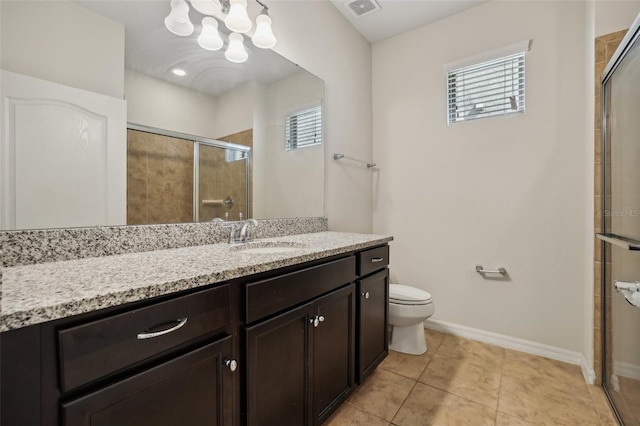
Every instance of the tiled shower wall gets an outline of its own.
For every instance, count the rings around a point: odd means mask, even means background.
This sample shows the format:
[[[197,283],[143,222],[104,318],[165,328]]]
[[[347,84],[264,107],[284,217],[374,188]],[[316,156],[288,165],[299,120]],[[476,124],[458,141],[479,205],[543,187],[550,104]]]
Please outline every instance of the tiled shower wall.
[[[249,208],[247,212],[247,184],[251,185],[251,169],[249,173],[249,178],[247,183],[246,160],[236,161],[227,163],[225,159],[225,150],[201,145],[200,150],[199,172],[200,176],[199,183],[199,199],[200,206],[199,221],[209,221],[215,218],[225,218],[225,213],[229,213],[229,220],[238,220],[240,211],[243,215],[243,218],[252,217],[251,206],[251,198],[249,198]],[[244,131],[223,137],[218,140],[253,147],[253,130]],[[230,196],[234,203],[232,208],[227,208],[223,205],[208,203],[204,203],[203,200],[223,200]],[[249,195],[253,194],[252,189],[249,185]]]
[[[128,129],[127,136],[127,224],[151,224],[193,222],[193,145],[192,141]]]
[[[602,159],[601,136],[601,74],[628,30],[623,30],[595,38],[595,132],[594,136],[595,156],[595,195],[594,200],[595,208],[594,227],[596,233],[602,232],[602,174],[601,163]],[[601,241],[596,239],[594,245],[595,249],[594,262],[594,367],[596,375],[596,384],[602,384],[602,345],[603,341],[602,324],[602,306],[603,306],[601,281],[602,273],[602,258]],[[610,258],[606,258],[607,271],[611,271]],[[610,338],[611,334],[610,323],[605,334]],[[606,282],[611,282],[607,276]],[[606,303],[606,306],[611,306],[611,303]],[[612,297],[608,293],[605,297]]]
[[[127,167],[127,225],[146,224],[181,223],[193,221],[193,177],[194,141],[128,129]],[[224,218],[227,212],[230,220],[238,220],[241,211],[244,218],[251,217],[251,198],[247,209],[247,179],[246,160],[226,162],[224,149],[201,145],[199,167],[199,221],[209,221],[215,217]],[[253,147],[253,133],[250,129],[219,139],[224,141]],[[221,203],[203,203],[203,200],[223,200],[228,197],[233,198],[233,207],[227,208]],[[252,191],[251,180],[251,172],[249,172],[249,195]]]

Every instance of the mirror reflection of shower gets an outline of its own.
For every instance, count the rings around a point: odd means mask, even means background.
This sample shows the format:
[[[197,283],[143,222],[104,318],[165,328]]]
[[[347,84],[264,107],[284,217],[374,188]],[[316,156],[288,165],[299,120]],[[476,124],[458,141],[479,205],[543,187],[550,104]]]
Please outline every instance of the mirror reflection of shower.
[[[127,224],[148,224],[210,221],[217,218],[225,220],[241,220],[252,215],[250,196],[251,186],[251,153],[253,133],[251,129],[216,140],[202,138],[138,126],[130,125],[127,136]]]

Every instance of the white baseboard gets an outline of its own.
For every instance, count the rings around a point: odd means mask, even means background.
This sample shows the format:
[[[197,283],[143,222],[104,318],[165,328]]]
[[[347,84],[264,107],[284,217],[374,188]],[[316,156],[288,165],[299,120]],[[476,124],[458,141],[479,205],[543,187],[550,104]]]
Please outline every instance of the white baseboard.
[[[624,362],[618,361],[614,361],[612,366],[614,375],[635,380],[640,380],[640,366],[635,364]]]
[[[588,363],[585,357],[582,353],[509,336],[434,319],[429,319],[424,322],[425,328],[431,329],[466,338],[494,345],[556,360],[580,366],[585,380],[589,384],[595,383],[595,371]]]

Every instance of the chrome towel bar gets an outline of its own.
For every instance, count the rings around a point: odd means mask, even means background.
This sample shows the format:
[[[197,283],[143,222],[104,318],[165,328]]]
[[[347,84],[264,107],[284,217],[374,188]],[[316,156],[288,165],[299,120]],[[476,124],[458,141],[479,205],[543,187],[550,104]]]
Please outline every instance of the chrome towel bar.
[[[476,265],[475,269],[477,273],[484,274],[499,274],[504,276],[507,272],[505,268],[501,267],[500,267],[496,270],[486,270],[480,265]]]
[[[367,168],[371,168],[376,166],[376,163],[371,163],[357,159],[341,154],[336,153],[332,156],[334,160],[346,159],[360,163],[365,164],[366,164]]]

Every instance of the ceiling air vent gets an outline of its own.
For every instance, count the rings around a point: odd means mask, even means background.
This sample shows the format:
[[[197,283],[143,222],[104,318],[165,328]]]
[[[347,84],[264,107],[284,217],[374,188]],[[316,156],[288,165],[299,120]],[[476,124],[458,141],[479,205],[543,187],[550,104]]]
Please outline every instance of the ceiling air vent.
[[[351,12],[357,17],[362,17],[369,14],[374,12],[380,9],[380,5],[374,0],[356,0],[346,3]]]

